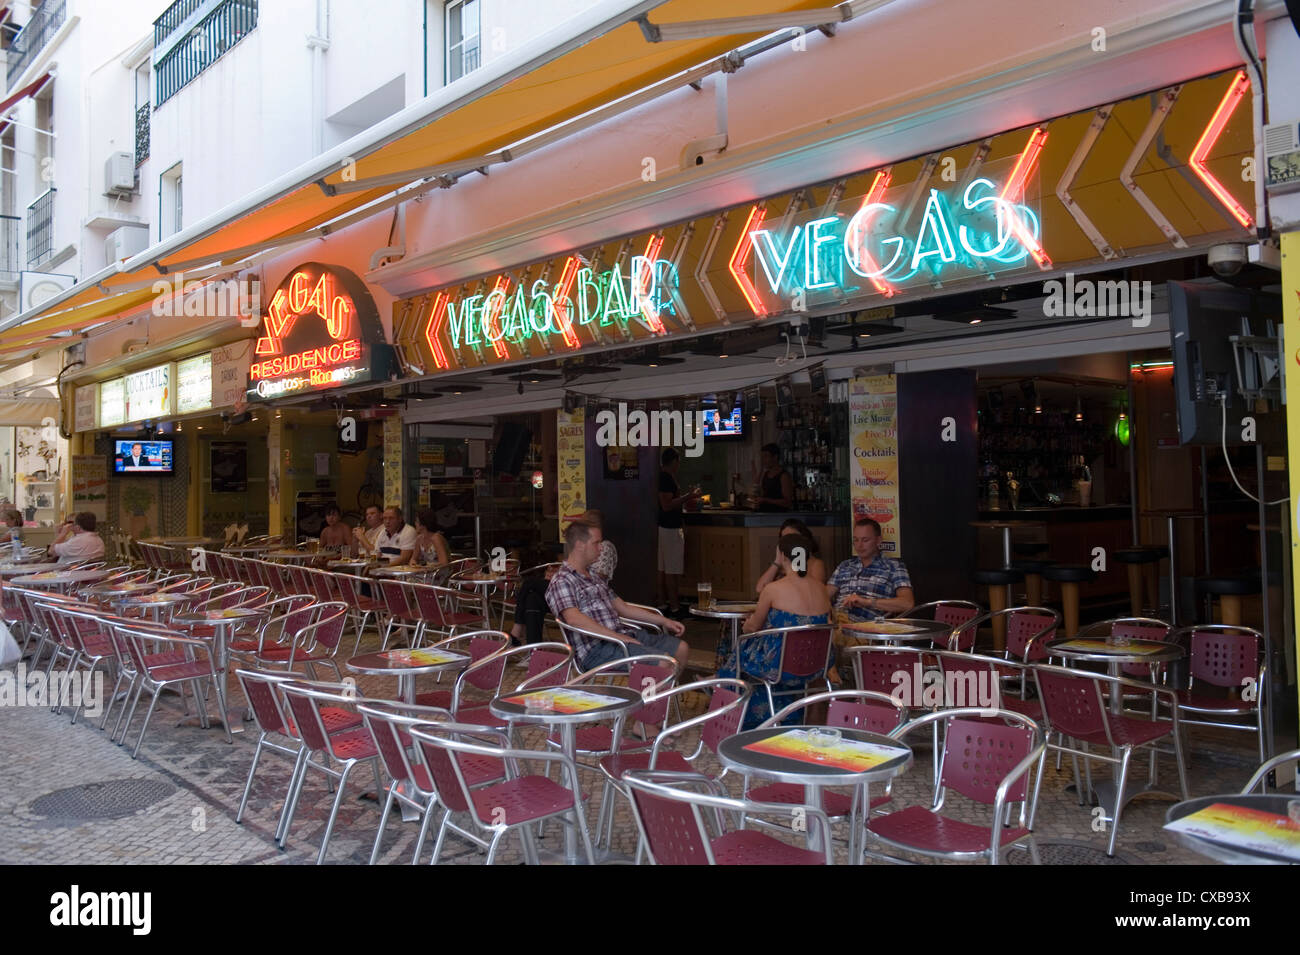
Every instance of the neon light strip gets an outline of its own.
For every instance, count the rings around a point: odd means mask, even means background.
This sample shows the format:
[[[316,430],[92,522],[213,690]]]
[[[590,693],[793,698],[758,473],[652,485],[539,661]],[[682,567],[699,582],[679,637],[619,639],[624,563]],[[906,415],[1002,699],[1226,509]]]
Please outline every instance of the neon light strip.
[[[758,295],[757,290],[746,272],[747,265],[752,249],[751,232],[761,227],[766,214],[764,206],[756,205],[752,209],[742,230],[741,237],[728,262],[728,269],[740,288],[747,303],[756,317],[767,316],[767,310]]]
[[[1242,226],[1249,229],[1254,225],[1254,218],[1242,205],[1207,169],[1205,163],[1209,153],[1216,143],[1233,114],[1237,106],[1250,87],[1244,70],[1239,70],[1194,148],[1190,161],[1193,171]]]
[[[1024,149],[1018,158],[1010,176],[999,198],[1006,201],[1003,206],[1012,232],[1034,259],[1041,269],[1051,268],[1051,260],[1018,215],[1010,208],[1021,200],[1025,185],[1038,161],[1047,136],[1045,129],[1040,126],[1034,129]]]
[[[449,298],[448,294],[444,291],[436,294],[430,316],[425,328],[425,337],[433,356],[436,367],[445,370],[451,368],[437,336],[438,331],[446,316],[446,311]]]
[[[641,301],[641,312],[655,334],[666,335],[666,328],[657,313],[657,301],[652,311],[646,297],[655,285],[655,264],[664,241],[663,235],[653,233],[644,254],[648,267],[642,277],[643,281],[638,281],[638,296]]]
[[[489,337],[488,330],[495,334],[499,331],[499,320],[501,311],[504,306],[505,300],[503,296],[498,295],[495,300],[499,303],[493,309],[488,319],[484,324],[485,337]],[[497,358],[505,359],[510,356],[501,336],[491,343]],[[509,284],[509,278],[500,275],[496,280],[491,295],[505,292]]]
[[[581,345],[573,326],[571,310],[573,307],[571,297],[572,290],[581,262],[576,256],[570,256],[566,260],[557,289],[552,301],[556,325],[560,330],[567,345],[575,349]],[[558,303],[567,299],[570,305],[562,305]]]
[[[882,170],[877,172],[860,208],[865,208],[869,205],[879,202],[891,182],[892,176],[890,170]],[[891,284],[879,278],[872,278],[870,281],[877,291],[886,297],[892,297],[897,291]],[[868,271],[874,272],[879,271],[879,266],[859,243],[858,247],[860,254],[868,266]]]

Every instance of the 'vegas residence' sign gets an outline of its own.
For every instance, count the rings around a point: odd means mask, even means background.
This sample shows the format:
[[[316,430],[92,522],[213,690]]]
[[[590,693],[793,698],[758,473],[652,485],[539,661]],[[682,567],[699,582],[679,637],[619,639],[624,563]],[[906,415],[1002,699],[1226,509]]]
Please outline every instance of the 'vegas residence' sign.
[[[297,268],[272,294],[249,368],[247,398],[252,401],[386,378],[392,365],[392,350],[385,342],[376,306],[361,280],[349,271],[309,262]]]

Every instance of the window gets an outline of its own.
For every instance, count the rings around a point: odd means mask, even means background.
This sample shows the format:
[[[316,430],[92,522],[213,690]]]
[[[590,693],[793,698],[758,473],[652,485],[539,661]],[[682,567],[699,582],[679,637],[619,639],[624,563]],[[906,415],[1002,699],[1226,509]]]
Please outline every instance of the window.
[[[451,83],[477,68],[480,62],[480,0],[454,0],[446,6],[447,71],[447,82]]]
[[[180,231],[183,226],[183,193],[182,164],[178,163],[161,174],[159,196],[159,240],[164,239]]]

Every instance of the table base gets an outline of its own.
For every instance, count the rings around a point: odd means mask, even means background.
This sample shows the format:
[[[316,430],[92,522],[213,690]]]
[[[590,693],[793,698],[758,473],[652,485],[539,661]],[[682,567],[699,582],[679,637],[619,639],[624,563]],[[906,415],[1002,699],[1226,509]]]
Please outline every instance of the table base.
[[[209,729],[218,729],[221,724],[228,725],[231,735],[240,734],[245,732],[243,724],[248,719],[246,710],[236,707],[228,707],[224,713],[208,713]],[[197,715],[191,715],[183,718],[174,725],[178,727],[197,727],[202,728],[202,719]]]
[[[1123,798],[1120,806],[1121,810],[1136,799],[1146,796],[1150,796],[1177,802],[1182,801],[1182,796],[1156,788],[1148,781],[1130,779],[1125,785]],[[1114,809],[1117,784],[1114,780],[1105,780],[1093,783],[1093,796],[1097,803],[1107,813],[1103,817],[1107,823],[1113,825],[1114,821],[1111,815]]]

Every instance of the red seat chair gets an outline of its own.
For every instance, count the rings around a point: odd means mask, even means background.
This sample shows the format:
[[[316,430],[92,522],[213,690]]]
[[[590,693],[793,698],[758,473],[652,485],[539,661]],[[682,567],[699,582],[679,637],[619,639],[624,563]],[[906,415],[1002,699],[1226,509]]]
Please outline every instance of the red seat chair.
[[[262,752],[266,749],[292,759],[294,763],[275,833],[276,843],[281,845],[288,816],[289,798],[307,752],[278,689],[279,684],[298,680],[297,673],[244,670],[236,670],[236,676],[250,707],[259,735],[235,821],[240,824],[247,807]],[[332,735],[354,730],[362,725],[362,717],[351,710],[339,707],[321,707],[321,715],[327,732]]]
[[[747,676],[759,679],[766,693],[770,714],[776,712],[776,696],[807,695],[814,681],[823,683],[829,693],[832,689],[828,676],[833,636],[833,626],[813,624],[800,626],[771,628],[740,635],[740,657],[737,663],[738,675],[743,678]],[[744,643],[761,639],[780,641],[777,662],[769,671],[760,673],[747,670],[744,664]],[[802,687],[791,689],[791,683],[802,682]]]
[[[417,638],[421,621],[419,611],[408,584],[404,581],[388,578],[375,578],[370,585],[378,590],[382,607],[383,624],[381,649],[386,649],[389,639],[395,629],[407,632],[407,645],[414,648],[417,644]]]
[[[448,830],[454,831],[487,850],[487,864],[492,865],[501,839],[512,829],[519,830],[527,862],[535,864],[539,862],[531,824],[557,816],[567,816],[580,833],[588,864],[594,864],[575,761],[563,753],[513,749],[498,740],[494,745],[483,742],[485,727],[457,723],[425,724],[410,731],[444,809],[432,860],[436,865]],[[506,780],[474,788],[467,764],[468,756],[500,760],[507,768]],[[518,761],[559,765],[567,783],[563,785],[541,775],[518,775]],[[453,816],[465,818],[473,825],[475,832],[455,824]],[[491,834],[489,839],[482,838],[478,833]]]
[[[730,798],[716,780],[691,772],[637,771],[626,773],[623,784],[628,788],[641,840],[653,865],[832,865],[831,827],[826,815],[817,807],[762,803]],[[812,830],[816,825],[823,848],[821,852],[800,848],[753,829],[728,829],[727,816],[756,819],[771,815],[793,825],[796,816]]]
[[[481,612],[463,612],[454,608],[463,597],[463,593],[453,589],[432,584],[410,583],[409,587],[420,619],[415,638],[417,644],[427,638],[426,634],[431,631],[443,638],[454,636],[468,629],[482,629],[486,625]]]
[[[1048,747],[1084,758],[1087,788],[1081,785],[1076,772],[1076,785],[1082,805],[1085,793],[1092,790],[1090,761],[1099,760],[1117,766],[1116,795],[1110,819],[1110,835],[1107,854],[1113,857],[1130,761],[1134,752],[1144,747],[1155,751],[1156,743],[1172,736],[1182,798],[1188,798],[1176,693],[1172,690],[1127,679],[1039,664],[1034,668],[1046,729],[1061,734],[1060,743]],[[1121,693],[1128,689],[1154,694],[1171,709],[1171,720],[1151,719],[1111,713],[1104,702],[1103,686],[1111,692]],[[1150,784],[1155,785],[1157,770],[1156,761],[1151,759]],[[1103,748],[1103,753],[1092,750],[1093,746]]]
[[[1169,638],[1188,646],[1188,680],[1185,686],[1177,689],[1177,707],[1182,725],[1208,726],[1256,732],[1261,762],[1266,758],[1264,729],[1271,703],[1267,691],[1268,675],[1263,636],[1258,630],[1242,626],[1216,624],[1187,627],[1171,634]]]
[[[919,619],[931,619],[948,625],[952,630],[947,639],[937,638],[931,642],[933,647],[943,649],[969,650],[975,639],[976,631],[967,629],[968,638],[962,646],[954,646],[953,636],[957,630],[985,612],[981,606],[973,602],[962,600],[940,600],[914,606],[909,610],[891,616]]]
[[[296,781],[292,782],[286,818],[282,826],[281,845],[282,849],[287,840],[308,769],[318,769],[337,782],[335,797],[316,860],[318,865],[323,863],[351,771],[359,763],[368,761],[374,772],[376,799],[380,799],[383,790],[378,751],[370,734],[364,727],[331,733],[327,710],[334,709],[352,710],[359,701],[354,695],[336,693],[337,685],[292,681],[278,684],[304,748],[305,757],[301,759]],[[314,763],[311,758],[316,753],[341,763],[341,771],[335,771],[326,763]]]
[[[496,631],[482,631],[443,639],[430,647],[461,653],[469,652],[471,664],[459,674],[451,687],[417,694],[416,701],[419,705],[440,708],[454,713],[461,697],[467,690],[476,689],[487,697],[478,703],[488,702],[499,694],[506,664],[505,658],[498,659],[494,656],[509,647],[509,636]],[[484,663],[490,657],[494,659],[489,663]]]
[[[377,593],[368,579],[352,574],[337,573],[333,575],[336,583],[344,594],[344,600],[353,608],[352,615],[356,632],[356,640],[353,653],[357,652],[364,629],[372,616],[376,616],[382,612],[383,604],[372,596],[363,593],[363,588],[369,588],[372,594]]]
[[[1045,752],[1042,732],[1036,723],[1025,716],[1006,710],[956,708],[928,714],[894,731],[891,735],[900,740],[929,724],[944,722],[944,744],[938,781],[931,807],[913,806],[870,819],[866,831],[875,840],[891,848],[949,860],[987,859],[990,864],[998,864],[1006,850],[1019,845],[1028,848],[1035,863],[1039,861],[1031,830]],[[991,825],[981,826],[942,814],[949,789],[976,803],[992,806]],[[1036,765],[1040,767],[1031,791],[1029,775]],[[1014,827],[1009,825],[1015,805],[1020,806]]]
[[[509,723],[491,714],[489,706],[491,699],[503,694],[502,686],[507,668],[513,660],[527,658],[525,677],[510,693],[563,684],[572,664],[572,653],[566,645],[555,643],[539,643],[516,647],[506,647],[470,666],[459,674],[453,689],[450,709],[458,722],[491,727],[508,727]],[[478,685],[472,681],[480,670],[497,674],[496,690],[487,690],[493,696],[482,700],[472,700],[464,696],[469,687]]]

